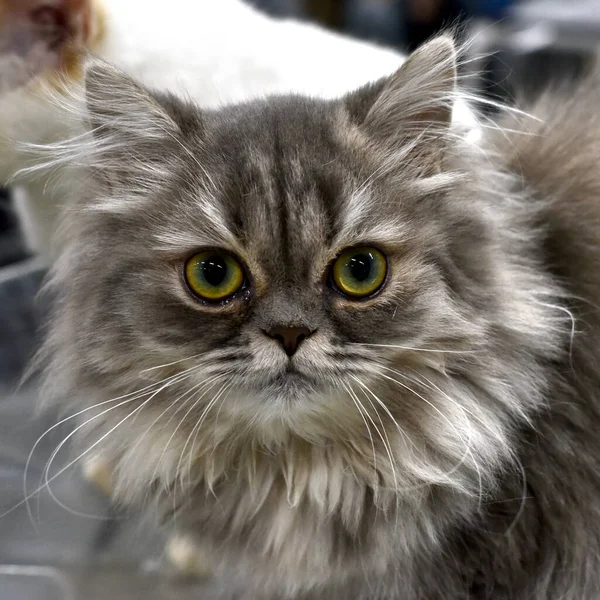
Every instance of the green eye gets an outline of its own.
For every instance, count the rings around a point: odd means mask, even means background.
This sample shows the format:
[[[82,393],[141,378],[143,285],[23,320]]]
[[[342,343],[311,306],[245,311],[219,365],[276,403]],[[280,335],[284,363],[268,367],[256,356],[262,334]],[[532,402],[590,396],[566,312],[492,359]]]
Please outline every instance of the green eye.
[[[385,257],[378,249],[367,247],[356,247],[345,250],[337,259],[333,265],[332,272],[333,283],[338,290],[344,294],[354,298],[361,298],[369,296],[379,290],[385,281],[387,270],[387,262]]]
[[[185,279],[190,289],[199,297],[205,300],[214,302],[224,300],[228,298],[240,290],[244,282],[244,272],[239,262],[229,254],[218,250],[207,250],[199,253],[191,257],[185,264]]]

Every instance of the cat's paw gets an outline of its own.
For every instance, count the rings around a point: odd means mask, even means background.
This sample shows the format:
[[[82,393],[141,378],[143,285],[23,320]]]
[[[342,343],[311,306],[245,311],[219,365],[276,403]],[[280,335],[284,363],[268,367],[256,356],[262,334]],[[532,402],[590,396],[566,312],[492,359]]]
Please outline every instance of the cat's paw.
[[[95,456],[85,460],[83,464],[83,477],[108,496],[111,497],[114,489],[114,484],[112,468],[110,462],[101,456]]]
[[[177,576],[197,578],[208,578],[212,573],[212,562],[208,551],[199,544],[184,536],[178,535],[173,535],[167,543],[165,550],[165,557]]]

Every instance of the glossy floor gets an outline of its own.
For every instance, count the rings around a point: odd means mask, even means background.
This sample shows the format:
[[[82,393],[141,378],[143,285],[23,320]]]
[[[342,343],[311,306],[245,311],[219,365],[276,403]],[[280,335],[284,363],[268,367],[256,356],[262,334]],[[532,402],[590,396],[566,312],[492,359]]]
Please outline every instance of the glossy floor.
[[[56,420],[49,416],[43,419],[34,417],[35,389],[30,388],[17,393],[3,392],[0,403],[0,513],[4,513],[0,519],[0,600],[125,600],[143,598],[147,600],[211,600],[224,597],[218,582],[191,583],[174,578],[162,560],[164,542],[154,526],[133,515],[115,514],[103,494],[83,479],[77,468],[68,469],[58,477],[54,477],[69,461],[67,453],[58,454],[49,473],[49,489],[45,485],[44,469],[54,449],[69,431],[66,427],[57,428],[41,440],[31,458],[25,479],[24,472],[31,449],[37,440]],[[29,502],[22,501],[26,495],[30,496]]]

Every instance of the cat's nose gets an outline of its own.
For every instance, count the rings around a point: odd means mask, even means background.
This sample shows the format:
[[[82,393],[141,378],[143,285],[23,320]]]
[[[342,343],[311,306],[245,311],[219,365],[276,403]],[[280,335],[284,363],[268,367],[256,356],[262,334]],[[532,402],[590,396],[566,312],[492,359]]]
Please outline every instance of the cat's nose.
[[[291,357],[295,354],[301,342],[313,334],[315,332],[306,327],[290,326],[276,326],[266,331],[265,330],[266,335],[278,341],[281,345],[288,356]]]

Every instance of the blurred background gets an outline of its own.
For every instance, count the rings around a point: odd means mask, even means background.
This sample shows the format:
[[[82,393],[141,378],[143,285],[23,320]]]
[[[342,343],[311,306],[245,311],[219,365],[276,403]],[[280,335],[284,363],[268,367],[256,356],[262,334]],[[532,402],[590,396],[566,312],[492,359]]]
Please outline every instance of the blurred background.
[[[505,101],[517,96],[533,97],[554,78],[579,77],[600,45],[600,0],[252,0],[253,5],[280,18],[292,17],[317,22],[331,29],[407,51],[416,47],[440,29],[455,26],[462,36],[472,38],[470,70],[482,72],[471,82],[478,92]],[[129,515],[113,514],[103,494],[70,471],[54,482],[53,489],[63,507],[45,493],[32,502],[32,518],[24,504],[0,517],[0,600],[39,600],[120,598],[173,599],[215,597],[208,583],[198,587],[159,575],[164,542],[152,527]],[[23,500],[23,475],[26,459],[38,436],[55,422],[50,418],[32,421],[36,388],[27,386],[17,392],[15,387],[26,363],[35,350],[44,308],[34,300],[44,274],[44,265],[28,251],[9,190],[0,190],[0,515]],[[46,461],[67,431],[58,428],[41,443],[29,467],[29,488],[33,490],[40,481]],[[96,516],[77,515],[77,511]]]

